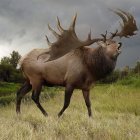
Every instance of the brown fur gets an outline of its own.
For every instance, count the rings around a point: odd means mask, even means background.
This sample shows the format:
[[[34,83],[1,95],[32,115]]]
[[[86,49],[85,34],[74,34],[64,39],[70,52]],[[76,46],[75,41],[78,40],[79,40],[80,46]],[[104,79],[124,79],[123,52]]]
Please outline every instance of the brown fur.
[[[60,86],[65,86],[66,88],[65,95],[65,99],[64,106],[60,112],[59,111],[59,116],[61,115],[68,106],[69,105],[71,96],[74,89],[80,89],[84,92],[83,93],[88,110],[89,115],[91,116],[90,102],[89,97],[89,91],[92,84],[96,81],[106,76],[111,72],[112,72],[115,67],[117,57],[114,57],[114,54],[119,53],[118,46],[119,45],[115,42],[113,40],[111,45],[105,47],[99,46],[95,48],[88,47],[84,47],[76,49],[57,59],[52,61],[45,62],[45,57],[41,56],[42,58],[37,59],[37,54],[39,55],[41,53],[47,50],[40,49],[36,49],[31,52],[22,60],[21,65],[22,68],[27,80],[26,84],[30,87],[30,91],[32,88],[33,92],[33,93],[32,97],[35,102],[44,115],[48,115],[47,114],[40,104],[39,101],[39,97],[41,90],[42,85],[53,86],[59,85]],[[23,88],[21,88],[21,92],[18,92],[17,97],[17,112],[21,111],[20,110],[20,104],[24,91]],[[29,90],[24,90],[27,91]]]
[[[37,106],[46,117],[47,113],[41,105],[39,101],[39,97],[41,92],[42,85],[50,86],[54,86],[59,85],[65,87],[65,94],[64,105],[60,112],[59,112],[58,116],[61,116],[67,107],[69,106],[71,97],[74,89],[80,89],[82,90],[85,101],[88,111],[89,116],[93,115],[92,114],[91,109],[91,105],[89,95],[90,88],[93,83],[100,79],[105,77],[112,72],[115,67],[117,58],[120,52],[121,43],[117,43],[112,39],[117,36],[122,37],[126,37],[136,35],[134,33],[137,29],[136,23],[134,17],[130,13],[120,10],[115,10],[114,12],[121,17],[123,21],[123,25],[119,33],[117,29],[115,33],[112,33],[111,37],[107,40],[107,31],[105,35],[101,34],[103,38],[97,38],[91,39],[91,32],[90,32],[86,41],[79,40],[75,32],[75,24],[77,15],[76,14],[68,30],[65,30],[61,27],[59,19],[57,26],[60,34],[56,33],[50,26],[48,26],[49,30],[54,34],[57,39],[56,43],[50,43],[48,37],[46,36],[47,41],[50,48],[46,49],[37,49],[30,52],[27,56],[22,59],[21,63],[21,67],[26,79],[25,83],[17,93],[16,104],[16,110],[18,114],[20,111],[20,107],[21,101],[25,94],[27,94],[32,88],[32,98],[34,102],[35,102]],[[86,47],[96,42],[98,43],[98,47],[94,48]]]
[[[104,78],[114,70],[116,63],[116,59],[111,59],[108,57],[106,55],[102,47],[98,47],[96,50],[95,52],[94,50],[94,54],[88,54],[91,52],[87,53],[85,50],[83,53],[84,62],[87,66],[89,70],[89,72],[90,70],[92,74],[93,72],[93,77],[97,78],[96,79],[96,80],[100,80],[100,79]]]

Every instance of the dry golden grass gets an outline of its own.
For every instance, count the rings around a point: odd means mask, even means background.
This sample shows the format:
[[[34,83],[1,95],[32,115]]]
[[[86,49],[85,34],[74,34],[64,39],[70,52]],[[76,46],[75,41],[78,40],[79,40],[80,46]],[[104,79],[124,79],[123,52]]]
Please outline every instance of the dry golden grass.
[[[61,108],[63,104],[63,93],[60,93],[53,98],[46,101],[42,103],[49,115],[49,117],[44,117],[37,108],[34,103],[22,103],[22,111],[21,115],[17,116],[15,112],[15,107],[14,103],[4,107],[0,107],[0,140],[91,140],[140,140],[140,89],[135,89],[135,88],[117,85],[106,85],[104,86],[98,86],[94,88],[91,92],[92,109],[94,114],[93,118],[88,118],[86,107],[81,92],[77,90],[74,93],[69,107],[64,114],[60,119],[57,118],[57,114]]]

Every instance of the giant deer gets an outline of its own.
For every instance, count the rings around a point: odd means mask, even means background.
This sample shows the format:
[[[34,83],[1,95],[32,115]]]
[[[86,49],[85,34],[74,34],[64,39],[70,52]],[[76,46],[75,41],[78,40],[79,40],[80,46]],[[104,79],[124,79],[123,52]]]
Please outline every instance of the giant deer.
[[[55,31],[48,25],[49,30],[54,34],[57,40],[54,44],[50,42],[47,36],[46,37],[49,47],[50,48],[44,49],[35,49],[27,54],[21,61],[21,68],[25,77],[25,82],[24,84],[17,93],[16,102],[16,112],[20,114],[20,106],[22,98],[30,91],[32,90],[32,98],[37,106],[46,117],[47,113],[41,105],[39,101],[39,98],[41,91],[43,85],[48,86],[64,86],[65,88],[64,104],[62,110],[58,114],[59,118],[69,105],[72,94],[75,89],[81,89],[83,93],[89,116],[92,116],[90,97],[89,93],[91,85],[96,81],[100,79],[105,77],[114,70],[118,56],[121,52],[121,43],[116,42],[113,38],[118,36],[119,37],[127,37],[132,36],[136,33],[133,33],[138,30],[136,24],[134,17],[130,13],[119,10],[115,10],[114,13],[121,17],[123,23],[121,23],[121,30],[110,34],[112,35],[107,37],[107,31],[106,34],[100,34],[103,36],[100,38],[95,38],[91,39],[91,33],[89,33],[87,40],[81,41],[77,36],[75,32],[76,14],[68,30],[64,30],[61,25],[59,20],[57,17],[57,27],[60,32],[60,35]],[[95,48],[88,46],[96,42],[98,46]]]

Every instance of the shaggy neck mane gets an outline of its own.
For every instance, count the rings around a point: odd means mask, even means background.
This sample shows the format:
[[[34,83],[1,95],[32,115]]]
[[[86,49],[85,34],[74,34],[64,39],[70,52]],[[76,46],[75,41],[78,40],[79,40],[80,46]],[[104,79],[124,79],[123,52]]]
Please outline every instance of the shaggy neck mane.
[[[91,73],[96,79],[97,80],[104,78],[114,70],[116,64],[116,60],[114,60],[108,57],[105,53],[102,47],[98,47],[93,51],[92,51],[85,49],[86,48],[80,49],[81,54],[80,52],[82,59],[83,57],[83,62],[86,66],[87,65],[88,68]]]

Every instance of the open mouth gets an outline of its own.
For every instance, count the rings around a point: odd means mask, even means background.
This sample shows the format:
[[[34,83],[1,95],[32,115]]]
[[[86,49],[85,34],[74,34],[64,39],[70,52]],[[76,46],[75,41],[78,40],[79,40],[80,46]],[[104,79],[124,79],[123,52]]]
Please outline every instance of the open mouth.
[[[118,54],[120,54],[122,52],[121,47],[121,45],[118,49]]]
[[[118,52],[119,55],[121,53],[121,49],[119,49]]]
[[[122,44],[120,41],[118,44],[118,54],[122,53],[121,52],[121,48]]]
[[[121,48],[121,46],[119,46],[118,49],[119,51]]]

